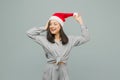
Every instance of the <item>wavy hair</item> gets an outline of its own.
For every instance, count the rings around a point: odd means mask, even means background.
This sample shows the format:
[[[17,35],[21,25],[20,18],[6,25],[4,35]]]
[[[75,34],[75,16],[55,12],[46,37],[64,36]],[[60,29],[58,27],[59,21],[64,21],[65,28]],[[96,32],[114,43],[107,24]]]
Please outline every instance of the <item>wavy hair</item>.
[[[59,26],[61,27],[59,32],[60,34],[61,40],[63,45],[67,44],[69,40],[68,39],[67,35],[65,34],[61,25]],[[51,33],[49,28],[50,24],[50,20],[48,23],[47,32],[47,40],[52,43],[55,43],[55,34],[53,34]]]

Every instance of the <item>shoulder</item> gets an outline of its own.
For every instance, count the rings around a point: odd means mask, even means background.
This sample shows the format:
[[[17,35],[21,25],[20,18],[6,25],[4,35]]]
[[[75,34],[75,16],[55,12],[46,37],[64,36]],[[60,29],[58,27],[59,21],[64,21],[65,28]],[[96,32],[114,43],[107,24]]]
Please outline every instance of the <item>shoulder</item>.
[[[75,36],[73,35],[68,35],[68,38],[70,42],[73,42],[75,38]]]
[[[70,39],[72,39],[76,36],[72,35],[68,35],[69,40]]]

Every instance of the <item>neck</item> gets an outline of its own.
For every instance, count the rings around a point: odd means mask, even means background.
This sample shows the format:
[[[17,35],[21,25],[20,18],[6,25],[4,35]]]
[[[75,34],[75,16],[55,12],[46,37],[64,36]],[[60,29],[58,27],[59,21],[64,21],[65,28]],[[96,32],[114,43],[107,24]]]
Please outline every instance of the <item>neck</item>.
[[[61,38],[60,39],[60,34],[59,33],[55,35],[55,40],[59,41]]]

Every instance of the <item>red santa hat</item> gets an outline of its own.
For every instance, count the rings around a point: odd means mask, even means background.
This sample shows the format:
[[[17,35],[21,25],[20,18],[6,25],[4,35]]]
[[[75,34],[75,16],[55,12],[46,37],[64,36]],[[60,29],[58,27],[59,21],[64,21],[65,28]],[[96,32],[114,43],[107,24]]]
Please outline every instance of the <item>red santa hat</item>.
[[[62,27],[64,23],[66,18],[76,15],[78,15],[78,13],[74,12],[76,13],[68,13],[56,12],[58,13],[54,13],[49,19],[50,20],[54,20],[58,21],[61,25]]]

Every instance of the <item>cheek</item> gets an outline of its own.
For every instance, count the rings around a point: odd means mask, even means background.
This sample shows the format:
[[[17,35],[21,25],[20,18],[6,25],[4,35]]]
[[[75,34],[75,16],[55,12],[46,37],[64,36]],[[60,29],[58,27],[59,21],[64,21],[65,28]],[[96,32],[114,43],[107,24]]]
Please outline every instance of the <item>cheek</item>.
[[[60,27],[59,28],[58,26],[57,31],[60,31]]]

